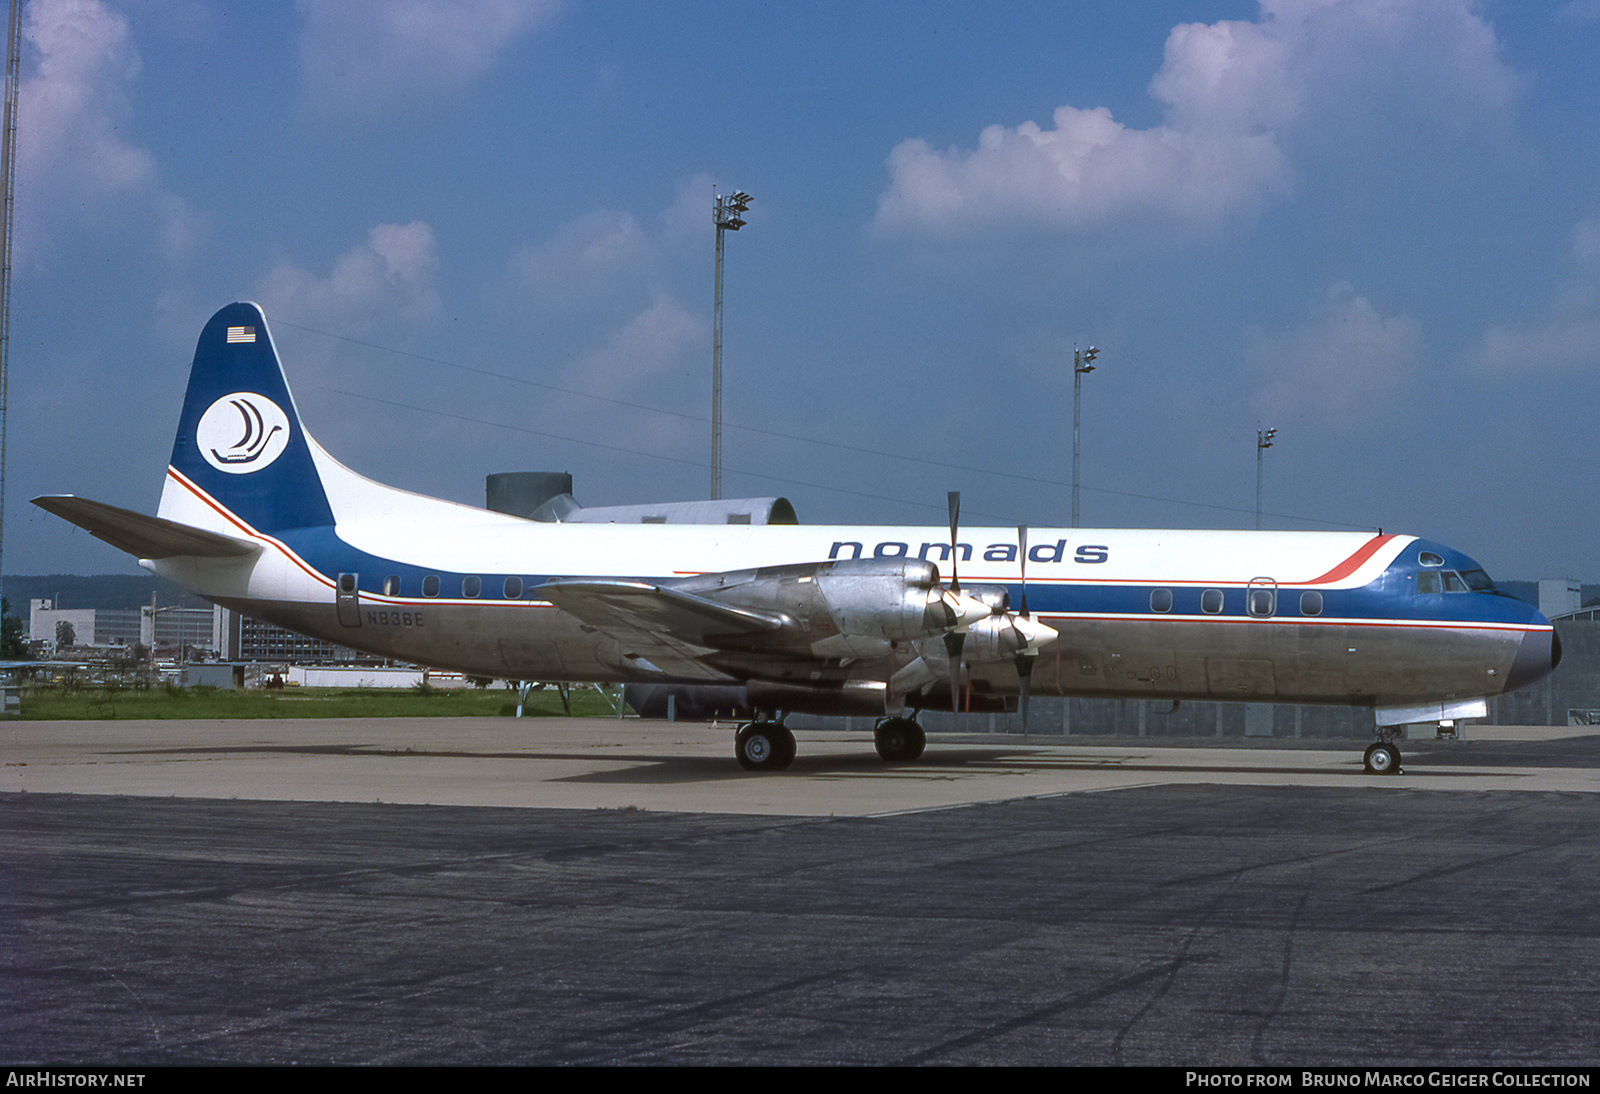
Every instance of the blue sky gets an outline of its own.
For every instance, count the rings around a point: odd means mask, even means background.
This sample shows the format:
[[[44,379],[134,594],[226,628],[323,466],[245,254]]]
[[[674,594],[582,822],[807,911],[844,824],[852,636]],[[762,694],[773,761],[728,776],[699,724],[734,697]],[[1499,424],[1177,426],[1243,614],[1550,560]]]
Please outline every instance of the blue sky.
[[[1073,345],[1101,348],[1083,396],[1081,523],[1092,526],[1254,527],[1257,429],[1279,430],[1263,468],[1266,527],[1411,531],[1465,550],[1503,578],[1598,577],[1600,442],[1600,0],[1535,5],[1435,0],[759,4],[558,0],[314,0],[266,5],[179,0],[28,0],[20,119],[3,566],[7,573],[132,571],[122,555],[27,504],[35,494],[69,492],[153,512],[196,336],[211,311],[238,298],[265,306],[304,419],[324,446],[360,473],[407,488],[481,505],[486,473],[571,470],[584,505],[700,498],[708,492],[714,186],[753,194],[748,226],[726,240],[724,494],[790,497],[804,522],[942,523],[947,489],[961,489],[966,522],[1066,524],[1070,513]]]

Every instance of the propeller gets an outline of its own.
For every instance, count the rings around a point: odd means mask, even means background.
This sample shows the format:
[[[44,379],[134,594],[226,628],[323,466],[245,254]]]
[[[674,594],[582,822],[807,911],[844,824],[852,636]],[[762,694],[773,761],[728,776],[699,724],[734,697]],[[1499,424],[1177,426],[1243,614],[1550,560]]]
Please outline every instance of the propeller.
[[[1025,629],[1018,627],[1019,651],[1014,660],[1019,679],[1019,709],[1024,735],[1027,731],[1029,702],[1031,688],[1031,679],[1036,651],[1029,648]],[[1027,603],[1026,578],[1026,565],[1028,548],[1026,525],[1018,525],[1020,577],[1021,583],[1018,617],[1026,622],[1030,619]]]
[[[965,640],[965,631],[959,629],[945,633],[944,640],[950,666],[950,686],[952,713],[960,713],[960,701],[961,655]],[[958,568],[959,547],[957,541],[960,501],[960,491],[950,491],[948,495],[950,523],[951,563],[950,591],[954,594],[960,594]]]

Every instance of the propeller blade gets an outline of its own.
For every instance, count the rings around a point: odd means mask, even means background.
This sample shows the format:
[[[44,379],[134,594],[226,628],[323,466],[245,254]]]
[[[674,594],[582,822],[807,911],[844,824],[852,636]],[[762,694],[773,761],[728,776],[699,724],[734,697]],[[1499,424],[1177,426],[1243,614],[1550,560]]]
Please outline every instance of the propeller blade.
[[[960,592],[958,573],[957,575],[958,546],[957,542],[960,501],[960,491],[949,491],[948,497],[950,525],[951,565],[951,589],[955,592]]]
[[[945,634],[944,639],[949,661],[950,688],[952,713],[960,713],[960,703],[961,654],[964,646],[965,634],[961,629]],[[959,594],[960,590],[957,565],[959,555],[958,534],[960,491],[949,491],[948,496],[950,524],[950,534],[951,592]]]
[[[1019,614],[1025,619],[1029,617],[1027,605],[1026,580],[1027,540],[1027,530],[1026,525],[1018,525],[1019,557],[1021,578],[1020,609]]]
[[[1029,701],[1031,690],[1031,681],[1034,659],[1027,651],[1026,633],[1023,628],[1017,628],[1020,650],[1015,659],[1015,665],[1019,678],[1019,710],[1024,736],[1027,732]],[[1024,621],[1030,618],[1027,603],[1026,580],[1027,542],[1027,526],[1018,524],[1018,533],[1021,588],[1019,617]]]
[[[960,713],[961,654],[964,636],[953,632],[943,636],[949,661],[949,682],[952,713]]]

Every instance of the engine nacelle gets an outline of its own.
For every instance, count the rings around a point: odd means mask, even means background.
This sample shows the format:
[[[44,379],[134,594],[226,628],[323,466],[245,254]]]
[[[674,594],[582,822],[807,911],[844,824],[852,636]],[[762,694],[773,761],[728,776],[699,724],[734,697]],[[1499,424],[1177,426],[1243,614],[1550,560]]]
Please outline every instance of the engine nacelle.
[[[881,639],[892,643],[940,635],[990,616],[990,606],[962,593],[954,593],[940,586],[937,566],[924,560],[874,560],[838,561],[819,568],[814,581],[839,634]]]
[[[939,636],[991,616],[991,606],[963,593],[954,593],[941,586],[937,566],[925,560],[861,559],[765,568],[702,575],[671,583],[670,588],[727,606],[752,611],[784,622],[776,630],[715,644],[724,649],[804,649],[817,656],[849,658],[878,657],[892,644]]]
[[[1002,615],[1010,609],[1009,592],[1005,585],[979,585],[968,585],[963,588],[962,592],[988,606],[992,615]]]
[[[971,625],[967,630],[961,653],[962,661],[972,664],[1011,660],[1019,654],[1034,655],[1043,647],[1057,640],[1059,636],[1055,630],[1040,622],[1011,613],[991,617]]]

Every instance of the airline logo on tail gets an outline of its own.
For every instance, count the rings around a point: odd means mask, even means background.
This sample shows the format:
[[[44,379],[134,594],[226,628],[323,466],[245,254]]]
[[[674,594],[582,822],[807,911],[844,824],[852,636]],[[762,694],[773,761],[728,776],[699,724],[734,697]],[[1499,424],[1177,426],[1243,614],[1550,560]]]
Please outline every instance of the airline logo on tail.
[[[276,403],[257,393],[236,392],[217,399],[203,414],[196,429],[197,446],[206,462],[216,470],[235,475],[252,473],[270,466],[286,449],[291,434],[288,417]]]

